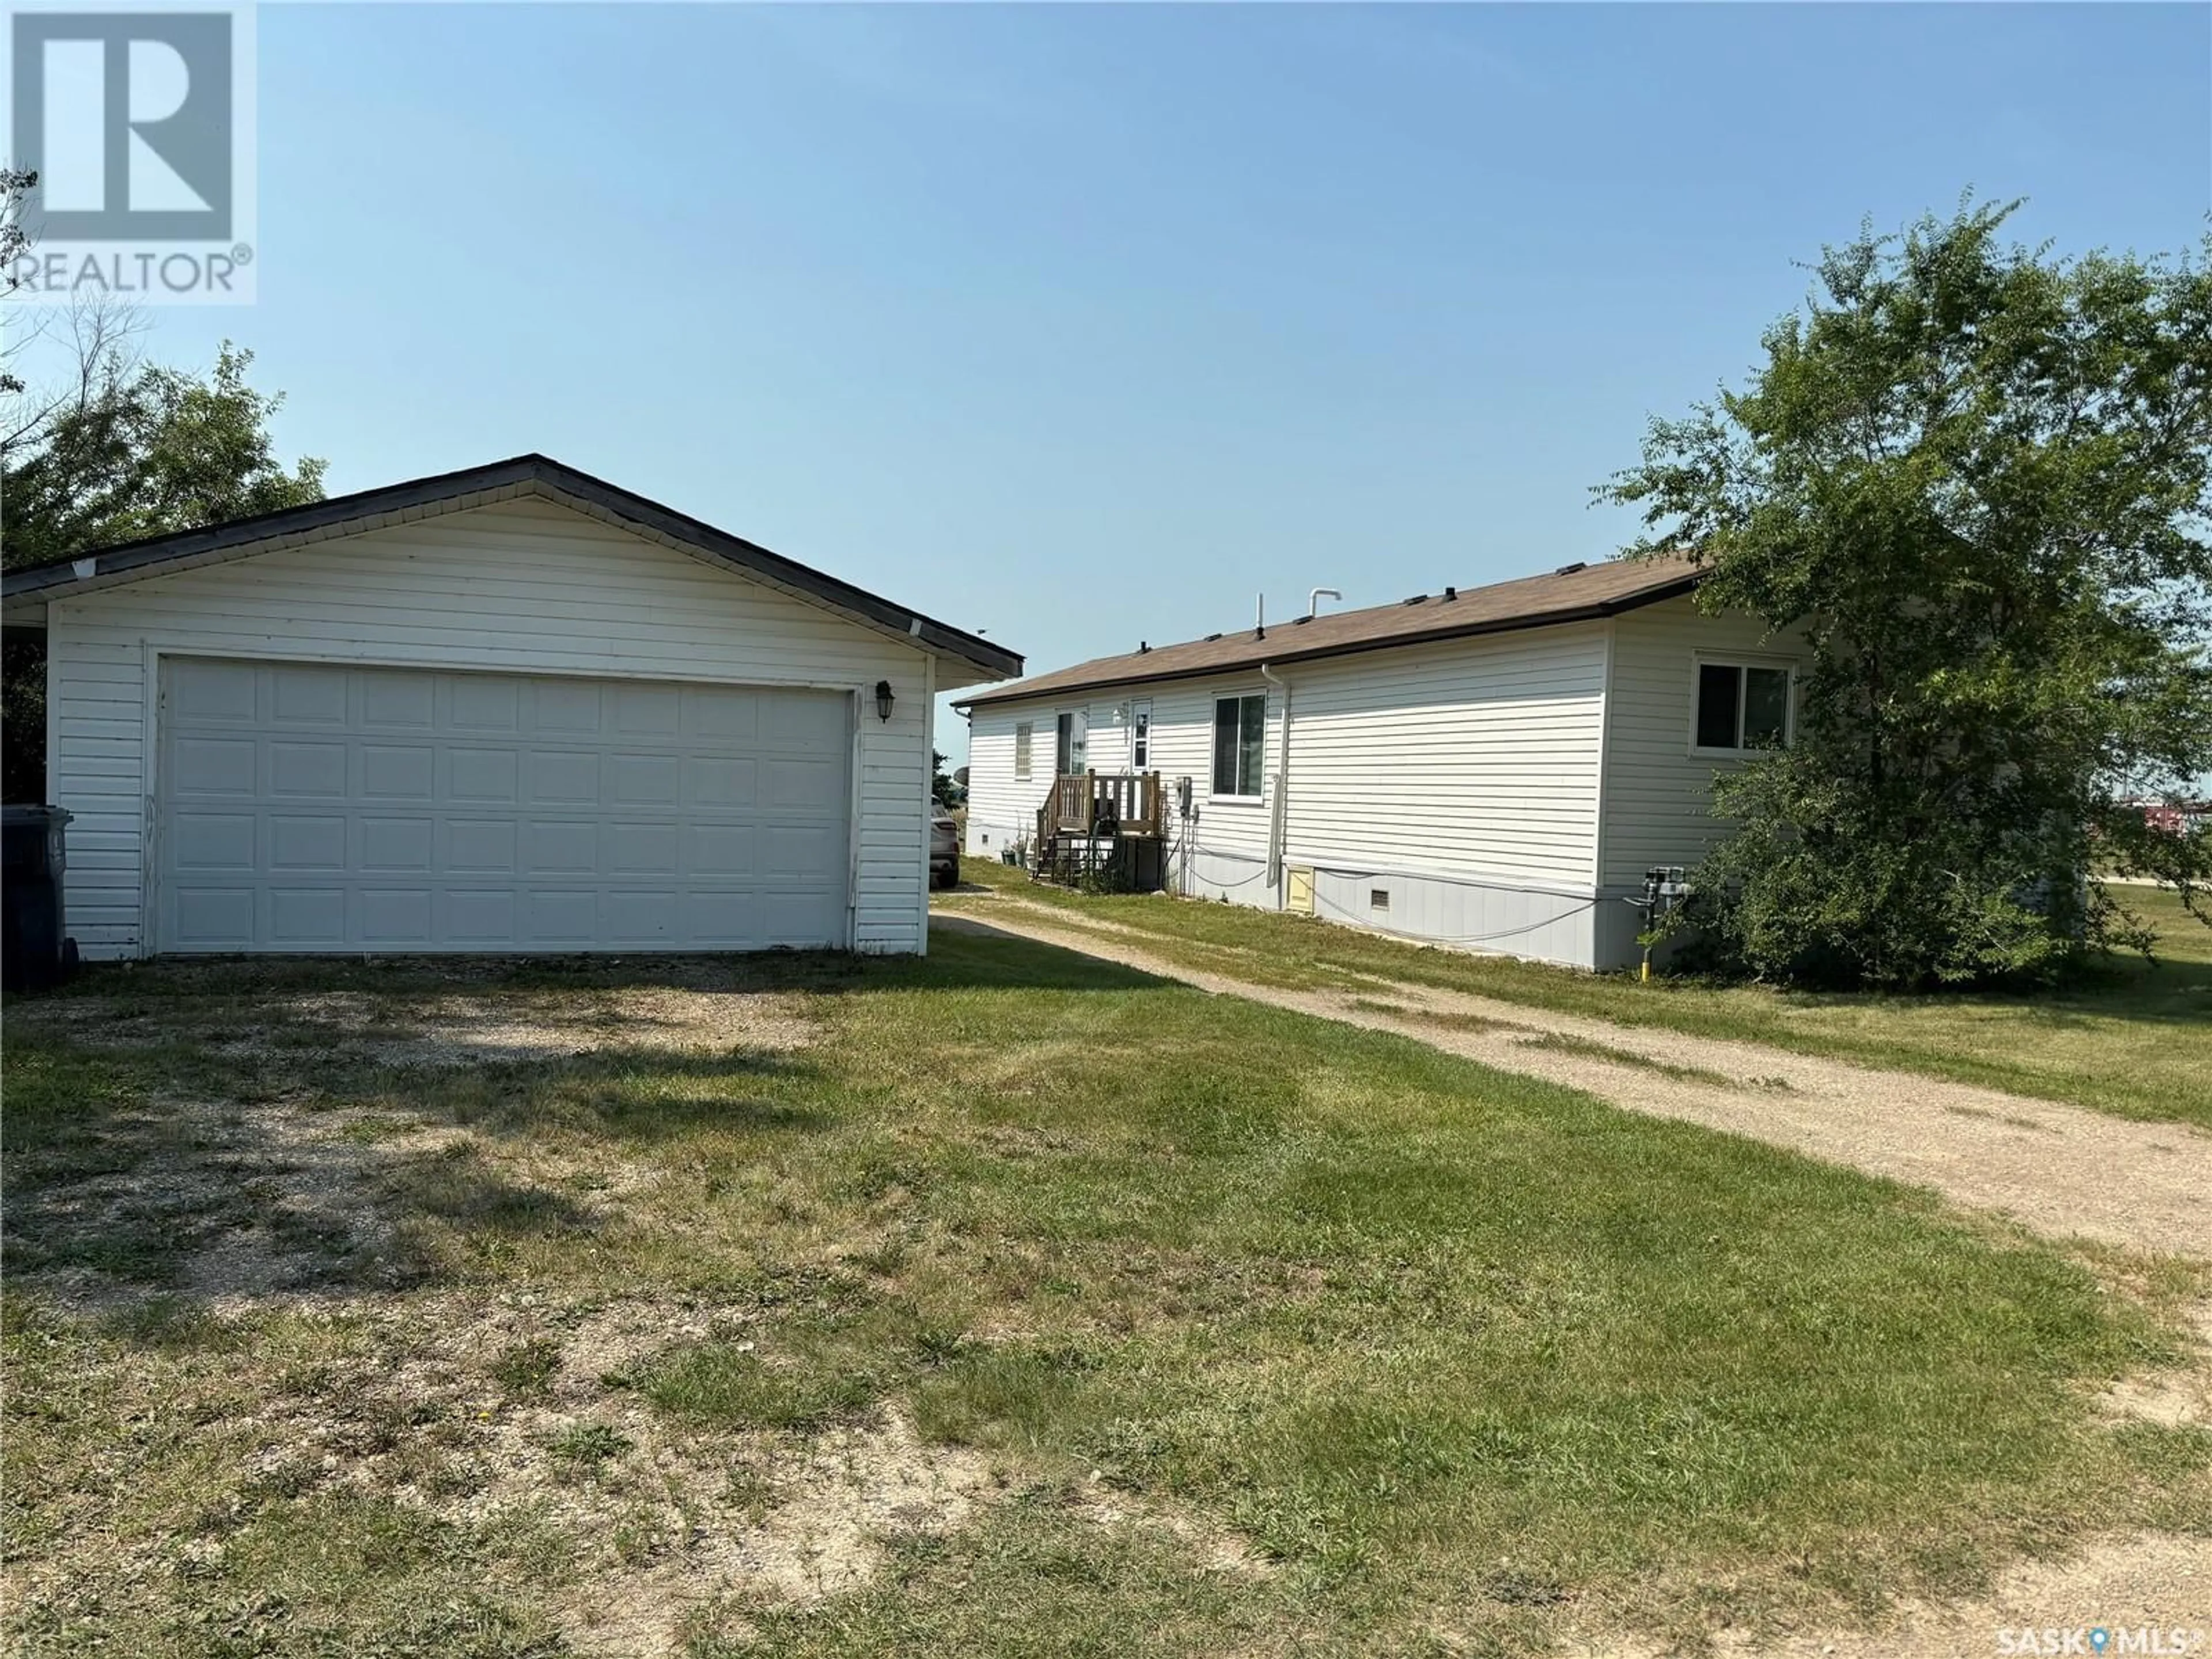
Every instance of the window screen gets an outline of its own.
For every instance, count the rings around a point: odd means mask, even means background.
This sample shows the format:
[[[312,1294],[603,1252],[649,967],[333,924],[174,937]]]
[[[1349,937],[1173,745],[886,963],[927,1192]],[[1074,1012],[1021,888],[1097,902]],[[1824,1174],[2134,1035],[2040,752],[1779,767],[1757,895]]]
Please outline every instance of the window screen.
[[[1032,722],[1020,722],[1014,727],[1014,776],[1018,781],[1027,781],[1031,775],[1034,726]]]

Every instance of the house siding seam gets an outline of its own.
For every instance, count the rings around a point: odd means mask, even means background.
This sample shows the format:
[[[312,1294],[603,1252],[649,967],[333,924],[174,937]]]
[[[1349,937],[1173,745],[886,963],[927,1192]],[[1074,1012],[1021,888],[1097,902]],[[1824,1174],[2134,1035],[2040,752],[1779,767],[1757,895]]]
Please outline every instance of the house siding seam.
[[[855,744],[852,945],[873,953],[924,950],[929,766],[930,657],[763,584],[541,499],[526,497],[163,575],[52,603],[47,617],[52,797],[72,812],[66,886],[70,929],[88,957],[138,955],[149,938],[145,920],[155,755],[153,665],[159,653],[842,689],[863,699]],[[876,718],[872,688],[889,679],[896,699],[890,722]]]

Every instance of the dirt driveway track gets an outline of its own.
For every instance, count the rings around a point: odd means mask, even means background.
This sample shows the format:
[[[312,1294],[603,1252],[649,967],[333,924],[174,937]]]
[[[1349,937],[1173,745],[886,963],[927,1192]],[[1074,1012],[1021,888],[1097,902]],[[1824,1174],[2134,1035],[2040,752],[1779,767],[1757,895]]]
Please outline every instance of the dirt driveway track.
[[[1145,951],[1138,935],[1066,923],[1048,906],[993,899],[972,915],[937,914],[934,926],[1026,938],[1223,994],[1411,1037],[1457,1055],[1581,1089],[1630,1110],[1692,1121],[1936,1191],[1962,1204],[2002,1212],[2047,1237],[2077,1237],[2152,1253],[2180,1253],[2212,1261],[2212,1138],[2186,1124],[2137,1122],[2074,1106],[1753,1044],[1697,1037],[1379,979],[1348,994],[1268,987],[1174,964]]]

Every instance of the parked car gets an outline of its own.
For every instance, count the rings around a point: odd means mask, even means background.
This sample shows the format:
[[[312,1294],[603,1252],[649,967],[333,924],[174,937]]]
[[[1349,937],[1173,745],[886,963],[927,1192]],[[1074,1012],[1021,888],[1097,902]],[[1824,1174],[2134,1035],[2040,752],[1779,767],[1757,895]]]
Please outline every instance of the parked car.
[[[945,811],[935,811],[932,815],[929,866],[929,878],[933,885],[949,888],[957,884],[959,878],[959,829],[956,819]]]

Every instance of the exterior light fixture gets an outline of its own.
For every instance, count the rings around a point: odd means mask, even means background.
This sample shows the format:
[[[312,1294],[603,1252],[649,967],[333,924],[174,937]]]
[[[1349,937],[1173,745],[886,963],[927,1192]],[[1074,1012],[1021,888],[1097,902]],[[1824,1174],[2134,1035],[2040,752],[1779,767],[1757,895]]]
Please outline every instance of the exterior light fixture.
[[[887,723],[891,716],[895,702],[893,690],[888,679],[878,681],[874,690],[875,706],[880,720]]]

